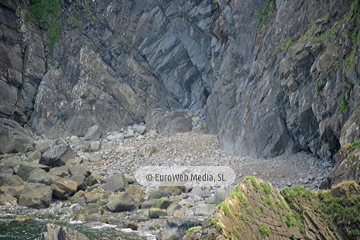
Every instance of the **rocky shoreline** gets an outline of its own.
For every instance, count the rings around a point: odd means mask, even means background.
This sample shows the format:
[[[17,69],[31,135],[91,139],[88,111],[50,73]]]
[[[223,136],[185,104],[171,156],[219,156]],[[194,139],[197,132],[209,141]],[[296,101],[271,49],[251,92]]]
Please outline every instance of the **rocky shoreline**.
[[[171,121],[162,122],[165,127],[159,127],[159,119],[154,129],[149,129],[143,124],[130,126],[115,132],[102,133],[97,126],[91,127],[84,137],[73,136],[63,139],[50,140],[43,136],[34,136],[34,149],[26,153],[6,154],[0,156],[0,166],[2,170],[0,176],[0,205],[26,206],[39,209],[51,207],[52,202],[61,200],[65,206],[76,206],[71,213],[61,213],[51,215],[50,218],[66,219],[95,224],[107,224],[153,234],[159,239],[181,239],[189,228],[201,225],[205,218],[209,216],[231,191],[234,185],[217,187],[209,186],[174,186],[154,188],[139,185],[134,177],[135,171],[143,166],[230,166],[235,170],[237,177],[235,183],[242,181],[245,176],[253,175],[272,183],[274,187],[279,189],[297,184],[303,185],[310,189],[317,189],[326,178],[332,169],[332,164],[318,159],[304,152],[267,159],[255,159],[227,154],[220,150],[218,141],[216,136],[203,133],[201,129],[202,123],[201,118],[192,114],[183,114],[183,120],[188,122],[193,130],[189,132],[189,124],[180,125],[169,135],[169,129],[173,128]]]

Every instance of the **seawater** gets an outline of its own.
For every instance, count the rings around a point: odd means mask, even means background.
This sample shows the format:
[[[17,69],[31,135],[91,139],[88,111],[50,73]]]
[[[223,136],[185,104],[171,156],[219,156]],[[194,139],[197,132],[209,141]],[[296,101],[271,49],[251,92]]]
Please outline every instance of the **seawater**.
[[[38,238],[44,227],[47,223],[54,223],[58,225],[65,226],[76,230],[86,235],[90,240],[109,239],[145,240],[156,240],[155,236],[145,232],[132,231],[129,229],[118,229],[115,225],[103,224],[91,224],[75,221],[67,220],[68,214],[72,214],[72,210],[75,206],[64,207],[62,204],[56,204],[47,209],[43,209],[39,210],[22,207],[14,207],[0,206],[0,240],[33,240]],[[12,222],[16,217],[22,215],[27,215],[32,217],[34,219],[21,222]]]

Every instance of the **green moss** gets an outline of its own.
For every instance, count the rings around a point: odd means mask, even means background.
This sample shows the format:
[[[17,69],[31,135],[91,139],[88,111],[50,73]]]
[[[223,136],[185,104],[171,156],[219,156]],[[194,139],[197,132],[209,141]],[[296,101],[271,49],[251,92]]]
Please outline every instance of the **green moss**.
[[[293,42],[293,41],[291,38],[277,46],[273,51],[270,51],[270,55],[272,56],[277,54],[282,51],[287,50],[292,46]]]
[[[351,237],[356,237],[360,236],[360,234],[358,230],[351,230],[348,232],[348,236]]]
[[[31,1],[30,10],[27,16],[27,20],[30,16],[36,18],[39,22],[47,24],[49,33],[49,38],[47,42],[50,48],[53,49],[55,43],[60,39],[62,28],[62,24],[60,20],[61,12],[61,4],[60,0],[35,0]]]
[[[160,229],[161,227],[161,225],[157,224],[156,223],[153,227],[157,229]]]
[[[352,143],[351,142],[351,146],[355,149],[360,148],[360,141],[356,141]]]
[[[316,84],[316,91],[319,92],[323,89],[325,85],[317,83]]]
[[[275,0],[266,0],[265,6],[261,9],[257,10],[255,13],[257,22],[256,25],[258,31],[260,31],[268,26],[271,21],[275,18],[276,8],[276,4]]]
[[[266,194],[270,194],[271,192],[271,187],[267,184],[265,182],[261,182],[260,185],[263,189],[265,193]]]
[[[240,239],[241,237],[242,236],[238,233],[235,233],[236,238]]]
[[[269,229],[266,225],[262,224],[259,225],[259,230],[261,234],[266,234],[268,237],[270,235],[269,230]]]
[[[227,238],[229,239],[233,239],[232,236],[228,236]]]
[[[189,228],[187,231],[186,229],[186,233],[192,232],[196,230],[200,230],[202,228],[200,227],[191,227],[193,228]]]
[[[349,110],[350,108],[348,105],[348,103],[345,98],[345,96],[343,96],[341,106],[339,110],[341,112],[343,112]]]
[[[250,180],[252,184],[255,189],[259,189],[259,187],[257,183],[256,177],[254,176],[245,176],[244,180],[245,179],[246,180]]]
[[[220,221],[216,220],[212,220],[209,224],[209,226],[211,226],[216,224]]]
[[[353,154],[349,155],[347,157],[348,160],[354,161],[355,157],[355,155]]]

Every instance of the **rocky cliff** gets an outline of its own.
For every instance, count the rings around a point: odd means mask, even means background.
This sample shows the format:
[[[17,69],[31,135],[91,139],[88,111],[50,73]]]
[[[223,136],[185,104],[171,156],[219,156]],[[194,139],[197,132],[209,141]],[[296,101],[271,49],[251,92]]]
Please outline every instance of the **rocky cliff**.
[[[344,182],[326,191],[312,192],[300,186],[293,186],[292,190],[285,188],[280,192],[274,189],[266,183],[253,177],[247,177],[247,180],[237,185],[234,189],[222,203],[218,205],[217,210],[200,226],[188,229],[187,233],[183,240],[198,239],[315,239],[359,239],[359,209],[360,189],[358,184],[354,182]]]
[[[0,117],[13,119],[35,132],[52,137],[71,135],[83,136],[89,127],[96,124],[104,130],[112,131],[130,124],[143,122],[150,109],[161,108],[166,110],[206,108],[207,132],[218,134],[222,148],[231,153],[264,157],[303,150],[311,152],[324,159],[330,160],[341,145],[353,142],[359,138],[358,106],[359,100],[359,38],[360,21],[358,13],[360,3],[356,0],[302,1],[268,0],[202,0],[188,1],[182,0],[168,1],[162,0],[116,1],[66,0],[58,1],[0,0],[0,27],[1,31],[0,54],[1,82]]]

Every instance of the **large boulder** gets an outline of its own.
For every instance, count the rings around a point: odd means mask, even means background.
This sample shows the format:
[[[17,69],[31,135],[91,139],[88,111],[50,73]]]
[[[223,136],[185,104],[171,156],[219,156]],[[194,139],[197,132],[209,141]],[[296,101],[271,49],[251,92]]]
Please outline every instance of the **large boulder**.
[[[91,127],[87,130],[87,131],[84,137],[84,141],[90,141],[90,140],[94,141],[98,141],[100,138],[102,133],[100,127],[96,125],[95,125]]]
[[[21,163],[17,172],[17,175],[21,177],[24,181],[27,181],[30,174],[33,170],[37,169],[41,169],[47,171],[49,171],[49,166],[44,165],[35,163],[27,162],[23,162],[22,165]]]
[[[22,191],[20,195],[19,204],[21,206],[25,206],[38,209],[42,208],[46,208],[50,206],[53,191],[51,187],[43,184],[37,183],[31,183],[27,185],[26,185]]]
[[[20,186],[23,181],[22,178],[16,175],[14,175],[11,173],[1,173],[0,176],[0,186]]]
[[[26,152],[35,150],[34,145],[34,140],[31,136],[30,132],[22,127],[15,121],[3,118],[0,118],[0,154],[11,153],[22,152]]]
[[[105,190],[110,191],[116,192],[117,191],[124,191],[127,186],[128,188],[128,182],[124,174],[114,174],[106,179]]]
[[[72,175],[81,175],[85,177],[88,177],[91,173],[87,165],[81,164],[77,165],[73,165],[70,167],[69,168],[69,173]]]
[[[39,163],[42,164],[53,167],[57,167],[65,165],[69,159],[75,158],[75,154],[74,152],[69,145],[64,144],[60,144],[53,147],[52,147],[42,154],[42,156]]]
[[[52,181],[53,193],[54,195],[60,199],[64,200],[73,195],[78,189],[78,183],[75,181],[70,179],[64,178],[56,178]]]
[[[73,239],[80,240],[89,240],[85,235],[73,229],[65,227],[66,226],[61,226],[51,223],[49,223],[43,228],[42,232],[39,237],[38,240],[69,240]]]
[[[126,192],[122,192],[122,193],[111,195],[108,196],[108,201],[107,205],[106,205],[109,210],[113,212],[117,212],[132,211],[138,208],[138,207],[135,200],[134,199],[130,194]]]

